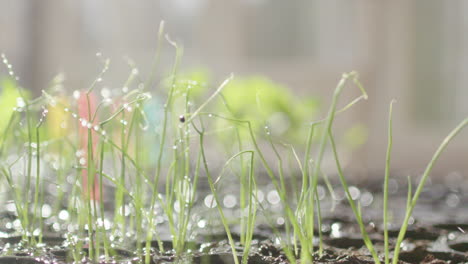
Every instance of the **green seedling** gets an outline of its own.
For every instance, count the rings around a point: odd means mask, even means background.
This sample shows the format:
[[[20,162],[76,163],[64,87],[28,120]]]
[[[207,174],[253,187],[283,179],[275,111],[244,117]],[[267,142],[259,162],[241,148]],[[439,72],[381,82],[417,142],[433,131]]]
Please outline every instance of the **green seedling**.
[[[304,128],[304,120],[313,120],[318,110],[317,100],[300,100],[282,87],[265,78],[257,77],[236,79],[231,75],[206,96],[208,76],[202,72],[179,73],[183,48],[166,36],[167,41],[175,49],[174,61],[167,78],[158,79],[161,66],[160,56],[164,35],[163,21],[158,32],[158,43],[150,73],[146,79],[142,78],[135,64],[129,58],[130,73],[120,92],[111,96],[105,89],[99,91],[104,73],[109,69],[109,60],[102,60],[103,68],[87,90],[79,93],[79,99],[67,101],[62,94],[57,95],[56,84],[64,81],[59,77],[38,97],[33,99],[17,82],[13,72],[1,81],[0,105],[7,108],[5,117],[0,118],[0,174],[10,192],[21,227],[17,227],[25,245],[32,248],[41,246],[44,228],[43,208],[49,202],[45,188],[55,185],[60,188],[55,198],[52,215],[68,227],[66,242],[72,249],[68,261],[82,262],[84,257],[93,262],[113,262],[118,255],[116,247],[124,246],[134,250],[140,261],[148,264],[153,261],[152,244],[154,237],[160,252],[172,250],[178,262],[186,261],[189,248],[188,241],[194,237],[197,201],[199,203],[199,185],[203,180],[207,182],[231,250],[234,263],[248,264],[259,211],[271,226],[289,262],[314,263],[314,256],[323,254],[322,212],[317,185],[322,178],[332,198],[334,193],[329,177],[322,168],[327,148],[331,149],[340,181],[360,229],[362,238],[376,264],[382,262],[365,228],[360,205],[352,199],[339,156],[333,128],[335,117],[368,97],[355,72],[345,73],[338,83],[325,118],[310,123]],[[414,193],[408,179],[408,197],[405,217],[391,258],[388,232],[389,214],[388,187],[393,140],[392,136],[393,100],[390,105],[388,123],[388,141],[383,192],[384,262],[396,264],[412,212],[434,165],[450,141],[468,125],[468,119],[463,120],[444,140],[430,161]],[[264,171],[279,197],[280,215],[284,220],[285,233],[278,232],[278,226],[258,197],[257,180],[259,171]],[[231,220],[222,204],[222,184],[225,180],[230,169],[239,182],[239,215]],[[352,82],[362,93],[341,108],[337,107],[339,98],[348,80]],[[211,143],[223,145],[225,152],[218,155],[222,165],[217,172],[209,159]],[[168,249],[161,238],[160,219],[166,222],[173,247]],[[164,106],[147,107],[152,94],[160,93],[167,93]],[[358,127],[350,135],[362,144],[362,127]],[[236,242],[231,231],[234,224],[240,226],[240,239]],[[45,111],[41,106],[47,104],[54,109],[45,121]],[[58,164],[51,164],[50,157],[59,155]],[[68,122],[63,131],[57,130],[62,122]],[[2,54],[2,59],[10,71],[11,66]],[[304,148],[297,147],[296,143],[305,140]],[[244,247],[243,253],[236,247],[240,244]],[[318,240],[318,251],[312,242]],[[287,129],[278,131],[281,124]],[[104,201],[104,194],[112,198]],[[150,148],[157,149],[156,153],[151,153]],[[104,99],[97,101],[99,93]],[[300,105],[295,110],[290,105]],[[145,141],[152,137],[151,144]]]
[[[404,219],[398,235],[393,257],[392,263],[397,264],[398,262],[399,254],[401,246],[400,246],[404,239],[409,222],[410,218],[415,207],[417,203],[418,199],[431,172],[434,165],[439,158],[442,153],[446,148],[451,140],[465,128],[468,124],[468,118],[466,118],[461,122],[454,128],[442,142],[438,148],[429,162],[421,178],[415,191],[414,195],[411,196],[409,192],[408,203]]]

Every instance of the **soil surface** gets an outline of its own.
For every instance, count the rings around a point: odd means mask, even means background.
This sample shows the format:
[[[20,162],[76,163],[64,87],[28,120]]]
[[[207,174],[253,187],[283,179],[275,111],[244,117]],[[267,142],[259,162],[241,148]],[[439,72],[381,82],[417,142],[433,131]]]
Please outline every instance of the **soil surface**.
[[[446,182],[429,184],[413,214],[404,242],[401,246],[400,263],[468,263],[468,226],[468,196],[467,183],[450,185]],[[321,255],[317,252],[314,256],[314,263],[374,263],[362,239],[357,225],[341,189],[337,188],[333,197],[325,191],[321,203],[323,219],[322,223],[323,251]],[[201,202],[193,212],[199,212],[197,230],[193,231],[192,240],[187,243],[188,253],[183,256],[175,257],[168,234],[162,234],[164,251],[160,251],[156,241],[153,241],[151,251],[152,263],[157,264],[169,263],[234,264],[231,249],[217,217],[216,208],[208,208]],[[73,263],[73,251],[69,241],[62,231],[53,230],[53,222],[46,222],[49,231],[43,237],[43,243],[34,248],[28,247],[11,227],[16,218],[13,213],[3,212],[0,217],[0,264],[11,263],[31,264],[36,263]],[[281,213],[282,208],[280,203],[270,197],[271,188],[267,185],[263,191],[265,195],[264,207],[266,211],[258,214],[258,222],[250,252],[248,263],[255,264],[272,264],[289,263],[284,252],[278,243],[274,230],[279,230],[281,236],[285,235],[284,220]],[[383,252],[382,204],[381,193],[380,183],[369,183],[361,187],[353,187],[353,197],[362,204],[363,217],[366,222],[366,228],[378,252]],[[392,221],[389,232],[391,257],[404,213],[406,201],[406,189],[397,186],[391,188],[390,215]],[[136,254],[134,241],[129,244],[130,239],[120,239],[121,243],[115,242],[111,259],[103,259],[98,263],[141,263],[141,258]],[[239,213],[235,207],[226,209],[226,216],[234,216]],[[267,215],[276,221],[273,229],[263,216]],[[237,242],[238,260],[242,258],[243,247]],[[234,239],[239,241],[239,233],[234,225],[232,229]],[[81,263],[93,263],[83,254]],[[319,240],[313,242],[318,250]],[[380,254],[381,261],[384,256]]]

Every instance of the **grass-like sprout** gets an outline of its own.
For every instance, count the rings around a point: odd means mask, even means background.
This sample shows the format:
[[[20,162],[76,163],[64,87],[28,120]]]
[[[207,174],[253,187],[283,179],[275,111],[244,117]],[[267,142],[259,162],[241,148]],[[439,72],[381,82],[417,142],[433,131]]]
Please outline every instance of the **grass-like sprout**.
[[[273,170],[270,166],[266,159],[264,154],[260,148],[258,143],[250,121],[227,117],[218,114],[212,113],[199,113],[202,114],[207,115],[231,122],[244,125],[247,129],[251,142],[262,164],[274,186],[276,191],[277,191],[283,206],[284,206],[286,216],[295,230],[300,230],[300,226],[290,204],[289,205],[288,200],[286,194],[286,190],[282,188],[275,175]],[[312,241],[307,241],[302,233],[298,233],[299,239],[303,245],[311,245]]]
[[[158,193],[159,179],[161,175],[162,159],[164,151],[164,147],[166,143],[167,125],[169,117],[168,114],[172,103],[174,92],[174,85],[175,83],[177,70],[179,66],[179,62],[182,55],[182,48],[178,46],[175,42],[168,42],[175,47],[176,51],[175,59],[174,64],[171,75],[172,79],[171,85],[169,89],[169,94],[166,101],[164,105],[162,125],[158,157],[156,161],[156,170],[154,179],[153,184],[153,194],[151,198],[151,202],[149,210],[149,228],[148,233],[146,237],[146,246],[145,263],[149,264],[151,260],[150,250],[151,248],[151,241],[153,237],[154,215],[154,210],[156,203],[158,199]],[[160,24],[159,33],[158,38],[161,39],[164,31],[164,24]],[[161,250],[163,250],[162,243],[161,241],[157,241]],[[159,49],[156,57],[159,58]]]
[[[405,236],[409,221],[420,194],[429,175],[435,163],[449,143],[464,127],[468,125],[468,118],[466,118],[447,136],[437,150],[426,168],[415,192],[413,196],[412,192],[411,182],[408,178],[408,196],[405,217],[396,242],[392,263],[397,264],[400,250],[401,244]],[[327,133],[331,144],[340,181],[346,194],[347,199],[358,223],[365,245],[369,250],[373,258],[376,263],[381,263],[379,258],[375,250],[372,242],[366,230],[362,216],[360,205],[357,206],[351,196],[347,182],[344,176],[337,150],[331,126]],[[388,143],[386,159],[384,186],[384,245],[385,263],[389,263],[390,261],[388,230],[387,223],[388,225],[388,182],[390,166],[392,144],[392,116],[393,100],[390,105],[389,116],[388,135]]]
[[[305,241],[311,241],[314,237],[314,232],[315,210],[317,210],[319,237],[320,241],[319,245],[319,253],[322,254],[321,227],[321,219],[320,205],[316,195],[319,175],[321,174],[321,164],[327,142],[328,133],[332,131],[332,126],[335,115],[345,111],[363,99],[367,99],[367,94],[359,80],[356,72],[344,73],[335,90],[329,110],[328,115],[325,120],[320,120],[311,124],[307,140],[306,151],[304,160],[303,181],[302,191],[299,200],[296,215],[303,216],[303,230],[295,229],[295,235],[298,232],[304,232],[306,237]],[[341,109],[337,110],[337,105],[338,99],[348,79],[351,79],[361,92],[360,96],[356,98]],[[321,137],[319,148],[317,152],[317,156],[314,162],[313,172],[309,173],[310,150],[315,127],[318,123],[325,123],[324,132]],[[313,248],[311,244],[308,250],[301,250],[301,260],[307,262],[312,262]],[[322,173],[328,186],[328,180],[325,174]],[[304,249],[304,244],[301,240],[301,244]],[[316,204],[318,209],[315,209]]]
[[[338,155],[335,142],[333,135],[331,131],[327,134],[329,134],[331,146],[335,160],[339,178],[345,192],[347,199],[357,221],[360,229],[363,240],[366,246],[369,250],[375,262],[379,264],[381,263],[376,251],[375,250],[372,242],[365,228],[365,225],[362,219],[361,209],[359,203],[357,207],[351,196],[348,185],[344,176],[343,171]]]
[[[392,150],[393,142],[393,105],[395,101],[393,99],[390,104],[389,110],[388,125],[388,142],[386,155],[385,172],[384,180],[383,195],[383,218],[384,240],[384,245],[385,263],[388,264],[389,262],[389,246],[388,225],[389,221],[388,220],[388,186],[390,171],[391,154]]]
[[[25,186],[26,191],[24,200],[25,204],[22,211],[23,211],[22,222],[24,223],[24,227],[23,239],[26,239],[31,244],[32,235],[34,227],[30,226],[29,219],[29,208],[30,198],[29,200],[30,193],[32,173],[32,162],[33,164],[32,155],[33,153],[32,124],[30,109],[31,106],[29,100],[27,100],[21,88],[18,86],[18,91],[21,96],[24,103],[24,110],[26,122],[27,132],[27,156],[26,163],[27,161],[26,182],[26,188]]]
[[[235,264],[239,264],[239,260],[237,256],[237,252],[235,247],[235,243],[231,233],[229,225],[228,220],[225,215],[216,189],[215,183],[209,169],[204,149],[204,134],[203,123],[202,125],[202,129],[197,128],[195,125],[193,126],[197,133],[199,134],[200,150],[201,155],[206,175],[207,175],[208,183],[218,210],[223,226],[227,235],[230,246],[232,251],[234,262]],[[253,163],[254,151],[245,151],[237,154],[232,157],[227,161],[225,166],[229,164],[230,161],[236,157],[245,153],[251,153],[251,174],[250,178],[253,178]],[[247,263],[248,251],[243,256],[242,263]],[[251,237],[253,233],[249,229],[247,239],[250,237],[248,243],[250,246]],[[252,213],[252,204],[250,204],[249,213]],[[249,190],[253,192],[253,188]],[[253,220],[251,223],[253,226]]]
[[[245,190],[242,192],[248,196],[244,198],[247,205],[241,206],[241,232],[240,236],[242,237],[241,244],[244,245],[244,251],[242,255],[242,263],[247,263],[255,225],[255,221],[257,216],[257,204],[256,200],[257,186],[255,178],[254,169],[255,151],[251,150],[243,150],[230,157],[225,163],[217,179],[213,183],[212,195],[215,199],[217,207],[219,211],[223,211],[216,189],[216,185],[222,178],[225,170],[237,157],[241,157],[245,154],[249,154],[250,158],[248,175],[247,179],[240,179],[240,183]],[[224,212],[222,216],[223,225],[229,229],[228,219],[224,217]],[[233,239],[229,239],[232,248],[234,249],[235,244]],[[237,254],[233,256],[237,259]],[[233,253],[237,253],[234,250]],[[198,131],[203,132],[194,128]]]
[[[155,83],[164,33],[164,22],[159,27],[157,46],[151,72],[146,80],[142,80],[134,63],[128,60],[131,72],[123,87],[134,86],[136,81],[138,89],[128,90],[110,108],[106,100],[97,104],[93,102],[94,91],[109,66],[109,60],[103,60],[103,68],[87,90],[82,93],[77,102],[79,116],[62,103],[55,99],[48,90],[36,99],[29,99],[23,88],[16,86],[21,97],[19,109],[12,113],[0,139],[0,157],[15,151],[24,152],[11,160],[0,162],[0,174],[10,190],[19,220],[23,244],[33,247],[41,244],[44,229],[43,216],[45,183],[49,180],[43,173],[47,168],[47,150],[50,143],[56,144],[60,159],[62,154],[77,153],[78,160],[69,157],[65,164],[77,164],[70,168],[57,167],[57,187],[70,182],[67,208],[69,215],[68,224],[72,229],[66,241],[70,246],[72,255],[68,260],[81,261],[86,253],[90,261],[99,262],[103,256],[108,263],[118,254],[115,247],[119,242],[128,245],[124,239],[134,231],[136,254],[141,262],[152,263],[151,248],[154,236],[161,252],[165,250],[158,224],[161,216],[166,219],[177,261],[183,261],[189,247],[188,242],[192,234],[193,209],[197,199],[197,186],[205,174],[213,198],[211,207],[216,207],[232,253],[234,263],[248,264],[258,212],[263,212],[289,262],[313,263],[315,255],[323,254],[322,214],[318,188],[319,176],[323,180],[333,200],[333,188],[327,175],[322,169],[326,148],[331,148],[339,179],[359,227],[365,244],[376,264],[382,263],[365,227],[359,202],[353,200],[344,175],[333,132],[334,118],[367,97],[356,72],[345,73],[337,84],[326,117],[309,124],[304,156],[297,155],[295,147],[271,136],[267,126],[265,135],[254,131],[251,120],[238,119],[229,106],[229,98],[223,97],[223,89],[233,78],[233,74],[225,80],[196,108],[192,107],[192,92],[188,84],[182,92],[177,80],[183,48],[166,36],[167,42],[175,48],[175,57],[168,80],[168,92],[159,122],[156,157],[148,164],[143,133],[150,124],[144,104],[150,97],[148,91]],[[393,100],[389,106],[388,127],[388,138],[383,189],[384,262],[397,264],[401,246],[413,211],[427,179],[434,165],[451,140],[468,125],[468,118],[464,119],[444,140],[431,159],[414,193],[409,179],[405,217],[391,259],[388,229],[388,192],[392,146]],[[34,118],[44,101],[58,105],[74,117],[73,128],[79,128],[77,133],[50,140],[43,125],[46,112],[45,108],[37,126]],[[257,186],[255,170],[260,165],[267,174],[281,202],[285,231],[281,233],[257,196]],[[235,139],[225,144],[234,150],[216,175],[208,164],[206,143],[207,135],[233,129]],[[228,168],[239,178],[239,217],[231,220],[222,205],[220,186]],[[362,93],[342,108],[338,108],[339,97],[348,81],[352,81]],[[114,212],[106,211],[103,198],[104,182],[114,187]],[[209,131],[210,126],[205,126],[206,114],[231,125],[215,131]],[[222,99],[228,114],[210,113],[209,104],[217,99]],[[299,168],[302,184],[291,174],[291,186],[288,186],[286,170],[287,166]],[[53,214],[58,218],[62,199],[68,191],[60,189],[57,194]],[[235,241],[231,230],[233,223],[240,225],[240,241]],[[318,137],[316,155],[312,158],[313,143]],[[273,163],[267,162],[267,151],[272,153]],[[14,126],[18,121],[24,123],[16,132]],[[318,252],[313,246],[317,237],[319,242]],[[14,144],[15,139],[20,139],[27,144]],[[109,227],[107,217],[113,217],[113,224]],[[245,248],[240,255],[237,242]],[[108,171],[106,159],[113,160]],[[263,150],[260,143],[267,143],[267,150]],[[148,177],[149,169],[154,170],[153,177]],[[160,186],[161,178],[165,178],[165,186]],[[6,59],[2,53],[2,60],[11,68]],[[15,174],[21,175],[21,186]]]
[[[40,119],[35,128],[36,132],[36,176],[35,186],[34,203],[34,209],[32,223],[34,229],[38,217],[40,222],[39,227],[40,232],[38,235],[38,243],[42,243],[42,209],[38,216],[38,209],[40,201],[39,200],[43,193],[42,186],[40,172],[40,161],[41,163],[40,157],[41,157],[40,153],[41,149],[40,144],[41,144],[40,137],[40,128],[42,125],[47,114],[48,110],[44,108]],[[34,235],[33,233],[32,240],[35,241]]]
[[[400,246],[405,236],[412,213],[417,203],[419,196],[421,193],[432,169],[436,162],[439,158],[442,153],[446,148],[451,140],[465,128],[468,124],[468,116],[454,128],[442,142],[438,148],[429,162],[421,178],[415,191],[414,195],[410,196],[409,194],[408,204],[403,222],[398,235],[394,252],[392,263],[397,264],[400,250]]]
[[[7,144],[7,138],[9,134],[10,136],[10,130],[14,128],[13,124],[14,124],[17,118],[17,116],[16,112],[13,112],[10,117],[7,125],[2,133],[2,138],[0,142],[0,157],[3,157],[3,152]]]
[[[309,180],[312,182],[311,188],[309,191],[313,194],[309,194],[313,202],[307,203],[311,208],[306,207],[306,213],[307,211],[313,216],[309,216],[308,224],[310,223],[309,228],[313,236],[313,222],[314,208],[313,195],[316,191],[319,172],[320,174],[320,165],[328,138],[329,139],[335,160],[339,178],[344,189],[351,208],[358,222],[365,245],[369,250],[375,262],[379,264],[380,261],[363,223],[361,214],[360,207],[356,207],[351,195],[345,178],[344,177],[342,169],[337,152],[332,130],[333,123],[337,110],[336,110],[338,99],[348,79],[351,78],[356,86],[361,90],[362,95],[343,108],[346,109],[362,98],[367,100],[367,94],[358,79],[356,72],[352,72],[348,73],[344,73],[335,90],[329,110],[328,117],[326,118],[325,131],[322,135],[321,143],[319,148],[313,173]]]

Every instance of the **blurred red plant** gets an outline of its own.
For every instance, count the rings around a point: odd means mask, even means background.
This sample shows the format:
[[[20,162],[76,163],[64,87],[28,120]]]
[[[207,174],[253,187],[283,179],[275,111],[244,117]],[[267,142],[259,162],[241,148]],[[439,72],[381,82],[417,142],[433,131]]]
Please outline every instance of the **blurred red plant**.
[[[97,114],[95,117],[95,113],[97,109],[97,99],[94,93],[82,93],[78,99],[78,114],[80,118],[79,131],[80,142],[80,146],[84,153],[84,156],[86,160],[86,166],[89,167],[89,162],[95,162],[97,157],[96,149],[97,143],[97,132],[93,128],[98,125],[98,121]],[[96,200],[100,200],[101,195],[99,191],[98,179],[97,174],[94,178],[93,188],[90,193],[90,199]],[[83,168],[82,173],[82,182],[83,186],[84,194],[88,193],[88,170]],[[91,155],[92,159],[88,161],[88,140],[92,140],[92,151]],[[88,130],[92,131],[91,132],[91,139],[88,138]]]

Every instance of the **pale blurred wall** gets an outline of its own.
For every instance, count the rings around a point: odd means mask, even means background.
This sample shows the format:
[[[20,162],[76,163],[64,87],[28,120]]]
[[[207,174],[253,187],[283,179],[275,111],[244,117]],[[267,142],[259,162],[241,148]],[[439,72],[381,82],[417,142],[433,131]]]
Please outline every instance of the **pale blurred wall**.
[[[158,23],[164,18],[170,36],[184,45],[183,68],[202,66],[212,69],[218,80],[233,72],[239,75],[255,73],[263,74],[294,89],[299,95],[318,95],[327,103],[342,71],[359,70],[371,99],[337,121],[346,124],[361,122],[367,124],[370,130],[369,142],[353,156],[348,165],[356,169],[381,170],[384,164],[388,104],[392,98],[396,99],[394,122],[394,168],[414,172],[421,171],[442,139],[460,120],[468,115],[468,3],[464,1],[419,0],[415,1],[341,1],[335,0],[313,1],[252,0],[234,1],[204,0],[114,1],[74,0],[54,1],[0,0],[0,51],[7,54],[21,79],[21,85],[40,91],[56,73],[63,71],[67,76],[67,85],[75,89],[87,87],[101,67],[93,54],[100,52],[113,59],[111,71],[107,78],[116,87],[125,80],[128,68],[122,58],[123,54],[134,59],[144,74],[149,69],[156,42]],[[448,149],[436,170],[446,173],[452,170],[468,172],[468,133],[466,130]],[[343,101],[358,94],[354,88],[345,93]],[[163,56],[168,64],[173,53],[167,47]]]

